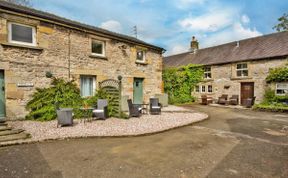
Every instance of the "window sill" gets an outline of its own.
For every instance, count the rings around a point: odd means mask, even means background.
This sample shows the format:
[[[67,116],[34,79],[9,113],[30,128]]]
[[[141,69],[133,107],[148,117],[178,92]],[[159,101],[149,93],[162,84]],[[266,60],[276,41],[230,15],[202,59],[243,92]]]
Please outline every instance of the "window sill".
[[[94,58],[100,59],[103,60],[108,60],[108,58],[104,56],[101,56],[92,54],[90,55],[89,56],[89,57]]]
[[[2,46],[10,47],[23,48],[31,49],[36,50],[43,50],[45,49],[40,47],[34,46],[25,45],[10,43],[1,43]]]
[[[204,78],[203,82],[207,82],[214,81],[214,79],[210,78]]]
[[[252,77],[232,77],[231,80],[243,80],[252,79]]]
[[[144,65],[148,65],[148,63],[144,61],[137,61],[134,63]]]

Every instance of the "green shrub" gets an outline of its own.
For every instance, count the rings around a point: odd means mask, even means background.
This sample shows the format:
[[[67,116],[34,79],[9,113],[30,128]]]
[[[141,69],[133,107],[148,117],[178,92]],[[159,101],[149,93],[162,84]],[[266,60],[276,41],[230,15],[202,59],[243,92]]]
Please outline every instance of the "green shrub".
[[[52,120],[56,118],[55,104],[58,103],[59,107],[74,108],[79,108],[82,104],[83,100],[80,95],[80,91],[74,82],[72,81],[67,82],[63,79],[53,78],[51,83],[51,87],[47,88],[42,88],[44,89],[37,88],[35,93],[32,95],[32,99],[27,103],[26,108],[31,112],[25,117],[28,119],[44,121]],[[81,117],[82,115],[81,111],[75,109],[74,113],[76,117]]]
[[[288,80],[288,67],[279,67],[281,68],[276,68],[272,69],[269,71],[269,75],[267,76],[266,80],[268,83],[273,82],[287,82]]]
[[[262,104],[257,104],[253,106],[253,109],[258,110],[270,111],[277,112],[288,112],[288,105],[283,104],[279,103],[270,104],[260,103]]]
[[[169,103],[172,104],[179,104],[184,103],[191,102],[195,101],[195,97],[191,95],[191,93],[195,86],[202,80],[203,76],[203,68],[199,65],[190,65],[192,64],[185,66],[177,68],[169,68],[164,70],[163,73],[164,91],[168,94],[169,98]]]

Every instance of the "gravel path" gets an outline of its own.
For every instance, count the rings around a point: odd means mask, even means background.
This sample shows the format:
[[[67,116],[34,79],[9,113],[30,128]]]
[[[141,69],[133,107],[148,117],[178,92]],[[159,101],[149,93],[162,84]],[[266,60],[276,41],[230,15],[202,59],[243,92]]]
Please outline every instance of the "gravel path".
[[[74,125],[69,127],[63,127],[57,128],[56,125],[57,121],[42,122],[32,121],[13,121],[7,123],[15,128],[23,129],[27,132],[31,134],[31,138],[24,141],[25,142],[29,142],[42,141],[52,139],[77,138],[83,137],[100,136],[131,136],[147,134],[155,133],[190,124],[201,121],[208,118],[207,114],[201,113],[186,113],[187,109],[182,108],[174,106],[170,106],[164,110],[171,112],[164,112],[160,115],[143,115],[139,118],[121,119],[114,118],[110,118],[106,120],[98,120],[84,123],[77,119],[74,120]]]

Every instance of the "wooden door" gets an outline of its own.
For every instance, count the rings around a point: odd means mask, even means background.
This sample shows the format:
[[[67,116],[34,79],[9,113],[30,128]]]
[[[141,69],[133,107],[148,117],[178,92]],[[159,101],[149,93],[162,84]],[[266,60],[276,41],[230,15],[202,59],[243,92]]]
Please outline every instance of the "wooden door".
[[[254,83],[252,82],[244,82],[246,83],[241,83],[241,105],[243,105],[244,104],[244,100],[248,98],[253,98],[254,96]]]
[[[142,104],[143,102],[143,79],[141,78],[134,78],[133,91],[133,103],[136,104]]]
[[[5,117],[5,90],[4,86],[5,88],[4,77],[4,71],[1,71],[0,69],[0,119],[4,117]]]

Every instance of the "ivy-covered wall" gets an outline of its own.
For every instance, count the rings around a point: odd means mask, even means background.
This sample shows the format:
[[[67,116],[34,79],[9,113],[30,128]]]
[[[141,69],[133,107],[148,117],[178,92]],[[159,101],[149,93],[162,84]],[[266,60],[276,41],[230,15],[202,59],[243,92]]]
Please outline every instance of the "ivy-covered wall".
[[[163,70],[163,74],[164,90],[165,93],[168,93],[169,99],[169,103],[171,104],[184,103],[191,102],[195,101],[195,97],[191,95],[191,93],[194,88],[203,78],[203,66],[191,64],[189,65],[176,68],[168,68]]]

